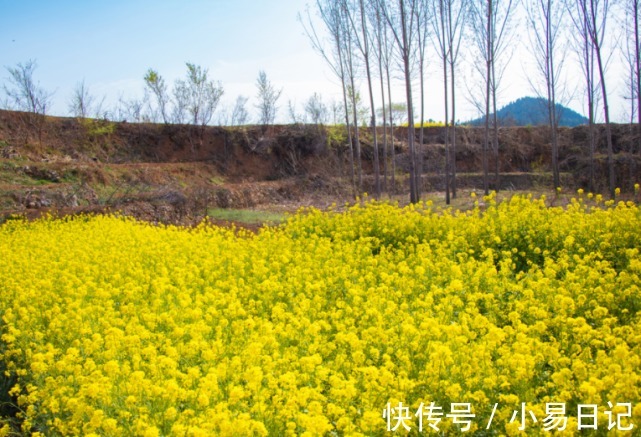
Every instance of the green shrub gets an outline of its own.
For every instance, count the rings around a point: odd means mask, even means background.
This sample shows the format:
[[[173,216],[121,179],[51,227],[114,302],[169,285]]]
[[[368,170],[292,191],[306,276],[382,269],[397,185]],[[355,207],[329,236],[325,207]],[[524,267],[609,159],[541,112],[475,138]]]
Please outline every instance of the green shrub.
[[[347,130],[345,125],[332,125],[330,126],[326,126],[326,143],[328,148],[340,148],[347,144],[348,140]]]
[[[88,136],[95,138],[106,136],[110,135],[114,133],[116,128],[116,124],[107,120],[101,120],[84,118],[80,120],[80,123],[84,128]]]

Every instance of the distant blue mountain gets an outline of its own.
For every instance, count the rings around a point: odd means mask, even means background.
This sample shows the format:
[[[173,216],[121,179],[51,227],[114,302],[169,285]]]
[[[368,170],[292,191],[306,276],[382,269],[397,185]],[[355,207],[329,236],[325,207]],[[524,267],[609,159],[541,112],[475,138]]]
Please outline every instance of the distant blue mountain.
[[[546,125],[549,123],[548,118],[548,108],[547,99],[531,97],[523,97],[505,106],[497,112],[500,126],[527,126]],[[580,114],[560,104],[556,104],[556,111],[559,118],[559,126],[563,126],[572,127],[588,123],[588,119]],[[469,124],[476,126],[482,126],[484,123],[484,117],[469,121]]]

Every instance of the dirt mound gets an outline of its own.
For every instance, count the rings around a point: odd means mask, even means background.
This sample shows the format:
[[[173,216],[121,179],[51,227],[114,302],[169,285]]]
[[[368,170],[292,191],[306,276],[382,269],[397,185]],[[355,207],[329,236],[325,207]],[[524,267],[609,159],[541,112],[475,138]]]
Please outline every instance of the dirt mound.
[[[354,194],[349,177],[347,134],[342,126],[327,127],[310,125],[221,127],[178,125],[119,123],[103,120],[45,117],[27,113],[0,110],[0,212],[4,214],[54,209],[89,210],[120,209],[142,218],[154,217],[156,221],[183,221],[201,218],[209,208],[254,208],[263,205],[287,205],[291,208],[315,202],[325,204],[328,199],[348,199]],[[551,185],[549,128],[541,127],[510,127],[499,130],[498,165],[500,174],[498,189],[526,189]],[[607,155],[603,127],[598,127],[594,157],[590,158],[590,136],[587,126],[559,129],[562,185],[571,189],[586,188],[593,172],[596,186],[604,191],[607,184]],[[458,187],[481,187],[484,132],[482,128],[456,127],[456,166]],[[613,129],[617,186],[631,193],[641,167],[638,126],[614,125]],[[424,143],[418,145],[425,192],[444,189],[445,128],[431,127],[424,130]],[[394,160],[397,171],[395,187],[388,183],[390,194],[406,193],[409,164],[406,128],[395,128],[394,133]],[[363,191],[373,192],[373,143],[370,130],[363,129],[360,134],[363,157]],[[489,159],[492,171],[498,166],[491,148]],[[381,154],[381,171],[386,159]]]

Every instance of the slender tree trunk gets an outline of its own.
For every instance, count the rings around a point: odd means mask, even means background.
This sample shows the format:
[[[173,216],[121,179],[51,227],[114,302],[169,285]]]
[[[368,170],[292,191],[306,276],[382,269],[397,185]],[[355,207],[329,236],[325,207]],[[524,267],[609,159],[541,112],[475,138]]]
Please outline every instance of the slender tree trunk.
[[[420,79],[420,85],[421,109],[419,139],[419,146],[417,152],[418,158],[417,162],[416,175],[416,185],[420,187],[422,184],[423,160],[424,134],[424,99],[425,95],[424,90],[424,58],[422,54],[419,61]]]
[[[376,199],[379,199],[381,194],[380,173],[380,164],[378,143],[377,134],[377,127],[374,104],[373,89],[371,79],[371,74],[369,70],[369,61],[366,61],[367,67],[368,85],[370,97],[371,113],[371,127],[374,158],[373,167],[374,165],[375,187],[375,195]]]
[[[591,113],[589,120],[589,146],[590,148],[589,153],[590,153],[589,157],[590,161],[589,170],[589,192],[595,192],[595,165],[596,141],[595,123],[594,118]]]
[[[605,119],[608,153],[609,188],[611,200],[615,198],[615,175],[614,170],[613,147],[610,119],[604,72],[603,64],[600,51],[600,48],[597,44],[596,51],[597,63],[599,71],[603,101],[603,106]]]
[[[588,91],[589,132],[589,157],[590,161],[589,166],[589,192],[595,192],[595,164],[596,142],[595,110],[594,105],[594,78],[593,51],[586,34],[585,43],[586,80]]]
[[[489,110],[490,102],[489,81],[487,85],[485,121],[484,130],[483,157],[482,155],[483,165],[483,183],[485,196],[489,194],[489,167],[488,158],[490,137],[489,133],[490,129],[489,124],[490,115]]]
[[[388,164],[387,141],[388,129],[387,122],[386,105],[383,66],[383,56],[382,33],[383,31],[381,23],[380,12],[377,7],[376,15],[378,30],[378,36],[377,40],[378,44],[378,65],[380,81],[382,107],[383,129],[383,191],[388,192]]]
[[[345,118],[349,149],[349,160],[350,174],[350,178],[352,189],[352,195],[356,198],[356,185],[354,163],[354,158],[353,141],[349,115],[348,103],[345,90],[344,89],[343,93],[345,112]]]
[[[418,136],[418,160],[416,168],[416,185],[420,187],[421,185],[421,176],[423,173],[423,149],[425,141],[425,126],[423,126],[425,119],[425,45],[426,43],[423,37],[423,30],[419,28],[417,33],[418,53],[419,86],[421,91],[421,117],[420,121],[421,125]],[[419,18],[420,12],[417,16],[417,22],[420,23],[421,21]]]
[[[336,44],[336,48],[340,67],[339,70],[340,75],[345,116],[345,120],[348,139],[349,151],[349,159],[350,175],[352,190],[352,195],[356,198],[356,185],[354,163],[354,151],[352,133],[350,123],[349,109],[347,88],[348,88],[345,78],[346,68],[343,57],[343,48],[341,45],[342,40],[339,33],[337,31]]]
[[[639,135],[639,139],[637,145],[637,153],[641,153],[641,53],[638,53],[641,49],[639,38],[639,0],[634,0],[634,51],[635,71],[635,75],[637,86],[637,118],[638,122],[637,129]],[[632,162],[634,162],[634,169],[636,172],[636,160],[632,156]],[[636,181],[630,181],[633,183]]]
[[[416,161],[415,138],[414,120],[412,92],[411,85],[410,54],[408,49],[409,45],[407,26],[405,20],[404,0],[399,0],[401,16],[403,61],[407,104],[408,118],[408,140],[410,155],[410,203],[417,203],[420,199],[420,188],[416,183]]]
[[[632,64],[629,68],[629,74],[630,82],[629,86],[630,104],[630,117],[629,121],[630,127],[630,133],[633,134],[633,125],[635,121],[635,110],[636,106],[635,97],[635,85],[636,87],[634,76],[635,78],[634,67]],[[633,152],[633,144],[630,148],[630,152]]]
[[[362,190],[362,173],[361,150],[359,132],[356,96],[355,85],[353,75],[351,75],[351,94],[352,106],[354,129],[354,140],[356,152],[356,164],[357,170],[358,184],[357,188],[360,193]]]
[[[374,157],[375,192],[376,199],[380,198],[381,191],[380,182],[380,165],[377,135],[377,128],[374,101],[374,96],[372,82],[370,63],[369,44],[369,37],[367,33],[364,2],[360,0],[361,24],[363,36],[363,54],[365,62],[369,96],[370,100],[371,124],[372,137]]]
[[[351,96],[349,96],[352,104],[352,113],[354,132],[353,138],[356,158],[357,184],[357,190],[359,194],[362,192],[362,161],[360,140],[357,107],[355,81],[354,79],[355,75],[354,68],[353,51],[352,43],[349,31],[344,29],[346,39],[343,43],[343,47],[345,50],[345,64],[350,81]],[[341,3],[341,8],[343,20],[347,20],[348,11],[345,3]]]
[[[550,87],[548,91],[548,101],[549,121],[551,137],[552,159],[554,189],[560,187],[560,176],[558,156],[558,125],[556,111],[556,107],[553,87]]]
[[[546,34],[545,38],[546,44],[546,78],[548,105],[548,113],[551,138],[551,143],[553,179],[554,189],[560,188],[560,180],[558,156],[558,122],[556,112],[555,85],[555,76],[553,50],[553,43],[552,26],[550,21],[552,12],[551,7],[551,1],[547,0],[547,12],[548,16],[546,20]]]
[[[444,101],[445,147],[445,171],[444,175],[445,185],[445,199],[446,205],[450,205],[450,172],[449,163],[450,157],[449,142],[449,114],[448,99],[449,95],[448,90],[448,75],[447,70],[448,60],[448,48],[449,34],[445,30],[445,7],[444,0],[439,0],[439,8],[442,40],[441,55],[443,66],[443,79]],[[452,50],[451,45],[449,49]]]
[[[416,183],[416,161],[415,138],[414,119],[413,115],[411,81],[409,61],[409,54],[404,56],[406,91],[406,97],[408,102],[408,141],[410,153],[410,203],[417,203],[420,199],[420,190]]]
[[[486,88],[484,137],[483,152],[483,177],[484,191],[485,195],[489,195],[489,165],[488,160],[490,138],[489,131],[490,106],[491,92],[491,75],[492,53],[491,43],[492,27],[492,10],[493,12],[492,0],[488,0],[486,30],[486,51]]]
[[[451,128],[452,132],[451,139],[452,148],[451,153],[450,164],[451,184],[452,198],[456,199],[457,195],[456,174],[456,127],[455,112],[456,114],[455,105],[455,72],[453,68],[451,69],[452,83],[451,91],[452,95],[452,115]]]
[[[595,54],[599,76],[603,101],[603,107],[605,119],[607,142],[609,185],[610,196],[613,200],[615,196],[615,176],[614,169],[613,146],[607,94],[606,89],[603,60],[601,54],[601,41],[599,41],[599,34],[604,28],[599,29],[597,21],[597,5],[595,0],[589,0],[589,9],[587,4],[581,4],[584,22],[588,30],[588,34]],[[603,26],[605,26],[605,22],[607,11],[604,9]]]
[[[496,96],[497,86],[495,72],[495,62],[493,61],[491,65],[492,98],[493,110],[493,137],[494,147],[495,169],[495,190],[497,193],[500,189],[500,170],[499,147],[499,126],[497,112],[497,105]],[[494,53],[494,46],[492,46],[492,52]]]
[[[447,61],[444,57],[443,68],[444,91],[445,129],[445,201],[448,206],[450,203],[450,157],[449,142],[450,144],[449,131],[449,126],[448,119],[449,115],[448,100],[448,84]]]
[[[630,108],[629,131],[630,135],[634,135],[635,127],[634,128],[635,118],[635,109],[636,105],[635,96],[635,69],[634,65],[630,65],[629,68],[630,69],[629,73],[630,83],[629,87],[630,97]],[[634,141],[630,141],[628,148],[628,155],[627,159],[628,165],[628,184],[632,187],[635,182],[636,174],[637,174],[636,161],[634,157],[635,149],[635,145]],[[622,185],[623,181],[621,181]]]
[[[395,150],[394,139],[395,141],[393,118],[392,98],[391,89],[391,83],[389,63],[386,66],[386,80],[387,84],[389,117],[390,131],[390,138],[391,142],[390,147],[391,173],[391,191],[394,192],[396,187],[395,174],[396,174],[395,155]]]
[[[595,180],[595,168],[596,138],[594,90],[594,48],[588,30],[589,26],[588,24],[587,15],[583,14],[581,18],[582,21],[580,29],[582,33],[581,37],[583,45],[582,49],[583,53],[584,69],[586,84],[588,104],[589,151],[589,181],[588,190],[592,193],[596,191]]]
[[[639,32],[639,0],[634,0],[634,24],[635,56],[635,71],[636,81],[637,103],[637,114],[639,126],[641,129],[641,52],[641,44]],[[641,135],[639,138],[640,152],[641,150]]]
[[[341,64],[341,79],[342,91],[345,115],[345,120],[348,138],[349,150],[349,158],[350,174],[352,190],[352,194],[356,197],[356,185],[354,165],[354,152],[353,148],[351,127],[350,125],[349,108],[347,93],[347,86],[345,82],[344,72],[344,68],[342,62],[342,57],[339,49],[339,61]]]
[[[449,159],[449,170],[451,177],[451,186],[452,198],[457,198],[456,187],[456,120],[455,81],[455,64],[452,51],[450,51],[450,65],[451,87],[452,115],[450,126],[451,126],[451,155]]]
[[[382,111],[383,121],[383,187],[383,191],[387,192],[388,188],[387,183],[388,185],[388,128],[387,123],[386,104],[383,72],[381,63],[379,63],[380,80],[381,90]]]
[[[551,156],[553,176],[553,188],[556,189],[560,187],[560,183],[558,163],[558,149],[556,124],[555,120],[556,116],[556,112],[554,106],[554,98],[552,95],[552,87],[548,84],[548,119],[550,128],[551,144]]]

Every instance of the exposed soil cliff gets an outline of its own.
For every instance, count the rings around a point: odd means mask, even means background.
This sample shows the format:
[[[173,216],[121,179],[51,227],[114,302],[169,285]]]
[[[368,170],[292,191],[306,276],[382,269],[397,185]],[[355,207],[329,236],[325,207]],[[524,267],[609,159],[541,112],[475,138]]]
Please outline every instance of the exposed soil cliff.
[[[0,111],[0,213],[5,214],[54,208],[65,210],[86,210],[119,209],[147,219],[169,221],[197,218],[210,207],[255,207],[266,204],[285,204],[291,207],[350,199],[352,193],[348,167],[348,148],[344,128],[307,125],[224,127],[118,123],[100,120],[46,117],[17,112]],[[524,189],[550,185],[549,130],[543,126],[501,128],[498,157],[500,189]],[[589,133],[587,126],[560,129],[560,157],[563,185],[573,189],[587,186],[590,172]],[[483,128],[457,128],[456,168],[459,187],[482,188]],[[640,178],[641,152],[638,126],[614,125],[615,162],[618,186],[628,192]],[[424,191],[443,190],[444,156],[444,128],[425,129],[424,143],[420,146]],[[401,193],[406,191],[408,159],[406,143],[408,129],[396,128],[394,134],[395,188],[388,181],[388,192]],[[607,161],[604,130],[600,126],[593,166],[597,190],[605,190]],[[372,192],[373,178],[371,133],[363,129],[362,140],[365,191]],[[497,167],[492,150],[489,155],[491,174]],[[391,156],[388,160],[388,175],[391,179]],[[382,147],[383,130],[379,131],[379,143]],[[381,175],[384,171],[384,161],[381,157]]]

